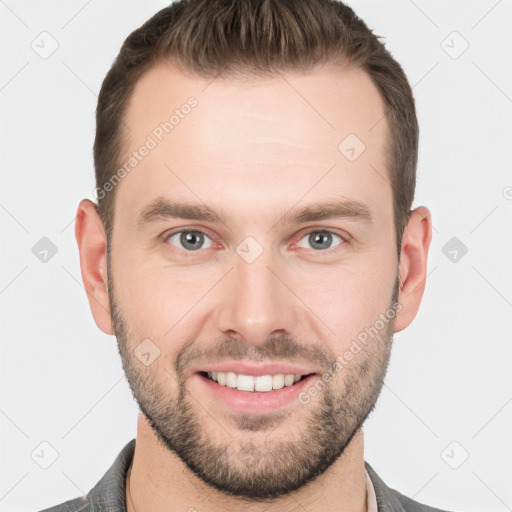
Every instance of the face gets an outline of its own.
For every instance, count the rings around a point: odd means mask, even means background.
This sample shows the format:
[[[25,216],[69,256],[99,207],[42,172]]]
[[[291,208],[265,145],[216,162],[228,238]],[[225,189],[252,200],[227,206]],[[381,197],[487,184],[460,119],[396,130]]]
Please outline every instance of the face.
[[[137,85],[128,108],[129,146],[126,159],[138,150],[137,162],[117,185],[114,225],[109,257],[109,304],[123,365],[134,396],[158,438],[202,480],[222,492],[254,499],[277,497],[301,487],[326,470],[339,458],[374,406],[381,389],[391,351],[397,284],[398,263],[395,245],[392,194],[385,165],[386,126],[383,103],[375,86],[363,71],[323,67],[306,74],[293,73],[242,83],[227,79],[205,80],[181,73],[170,65],[160,65],[146,74]]]

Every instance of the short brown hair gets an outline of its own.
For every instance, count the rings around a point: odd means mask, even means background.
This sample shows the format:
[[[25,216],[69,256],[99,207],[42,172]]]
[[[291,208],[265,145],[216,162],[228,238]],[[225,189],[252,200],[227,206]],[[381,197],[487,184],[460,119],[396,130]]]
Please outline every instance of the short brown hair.
[[[392,190],[397,249],[400,255],[401,237],[409,217],[415,189],[419,130],[412,91],[404,71],[381,42],[351,8],[336,0],[180,0],[161,10],[128,36],[102,84],[96,112],[96,135],[94,145],[94,158],[97,190],[103,190],[97,205],[109,240],[113,225],[115,187],[109,187],[107,192],[102,188],[118,171],[127,140],[124,119],[129,101],[137,82],[144,73],[156,65],[171,59],[201,77],[270,76],[274,73],[289,70],[309,70],[318,65],[333,63],[359,67],[366,71],[380,93],[384,103],[388,125],[387,158],[386,165]]]

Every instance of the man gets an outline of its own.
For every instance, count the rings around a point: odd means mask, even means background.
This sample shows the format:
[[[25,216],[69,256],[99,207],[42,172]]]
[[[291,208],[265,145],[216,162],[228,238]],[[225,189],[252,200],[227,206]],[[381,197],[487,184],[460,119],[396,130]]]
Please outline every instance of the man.
[[[418,128],[411,88],[401,67],[352,10],[336,0],[192,0],[173,3],[129,35],[102,86],[97,107],[97,130],[94,150],[98,204],[83,199],[78,208],[76,230],[83,279],[95,321],[103,332],[116,335],[124,370],[140,411],[136,439],[127,444],[107,473],[89,494],[48,510],[61,511],[317,511],[364,512],[440,510],[418,503],[388,487],[364,459],[363,423],[374,408],[383,384],[391,351],[393,333],[406,329],[417,313],[424,290],[431,231],[429,210],[423,206],[410,211],[414,195],[418,140]]]

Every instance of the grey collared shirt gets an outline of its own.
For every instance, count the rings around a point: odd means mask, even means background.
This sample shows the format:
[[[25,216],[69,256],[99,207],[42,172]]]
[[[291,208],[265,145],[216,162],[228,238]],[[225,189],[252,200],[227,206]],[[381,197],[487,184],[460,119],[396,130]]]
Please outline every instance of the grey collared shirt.
[[[126,503],[125,486],[127,473],[133,458],[136,440],[132,439],[121,451],[110,468],[89,493],[84,496],[67,501],[59,505],[46,509],[40,512],[126,512]],[[366,477],[370,479],[371,486],[367,484],[367,490],[368,512],[430,512],[449,512],[430,507],[417,502],[388,487],[372,468],[369,463],[365,461]]]

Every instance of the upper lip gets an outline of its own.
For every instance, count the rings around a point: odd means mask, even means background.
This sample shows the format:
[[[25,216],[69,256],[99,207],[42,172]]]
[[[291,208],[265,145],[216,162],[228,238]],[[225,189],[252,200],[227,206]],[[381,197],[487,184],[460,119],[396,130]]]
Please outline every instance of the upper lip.
[[[318,372],[317,370],[304,366],[285,363],[269,363],[256,365],[248,362],[235,361],[227,362],[207,364],[191,369],[191,373],[206,372],[214,371],[217,372],[233,372],[244,375],[255,376],[283,374],[306,375]]]

